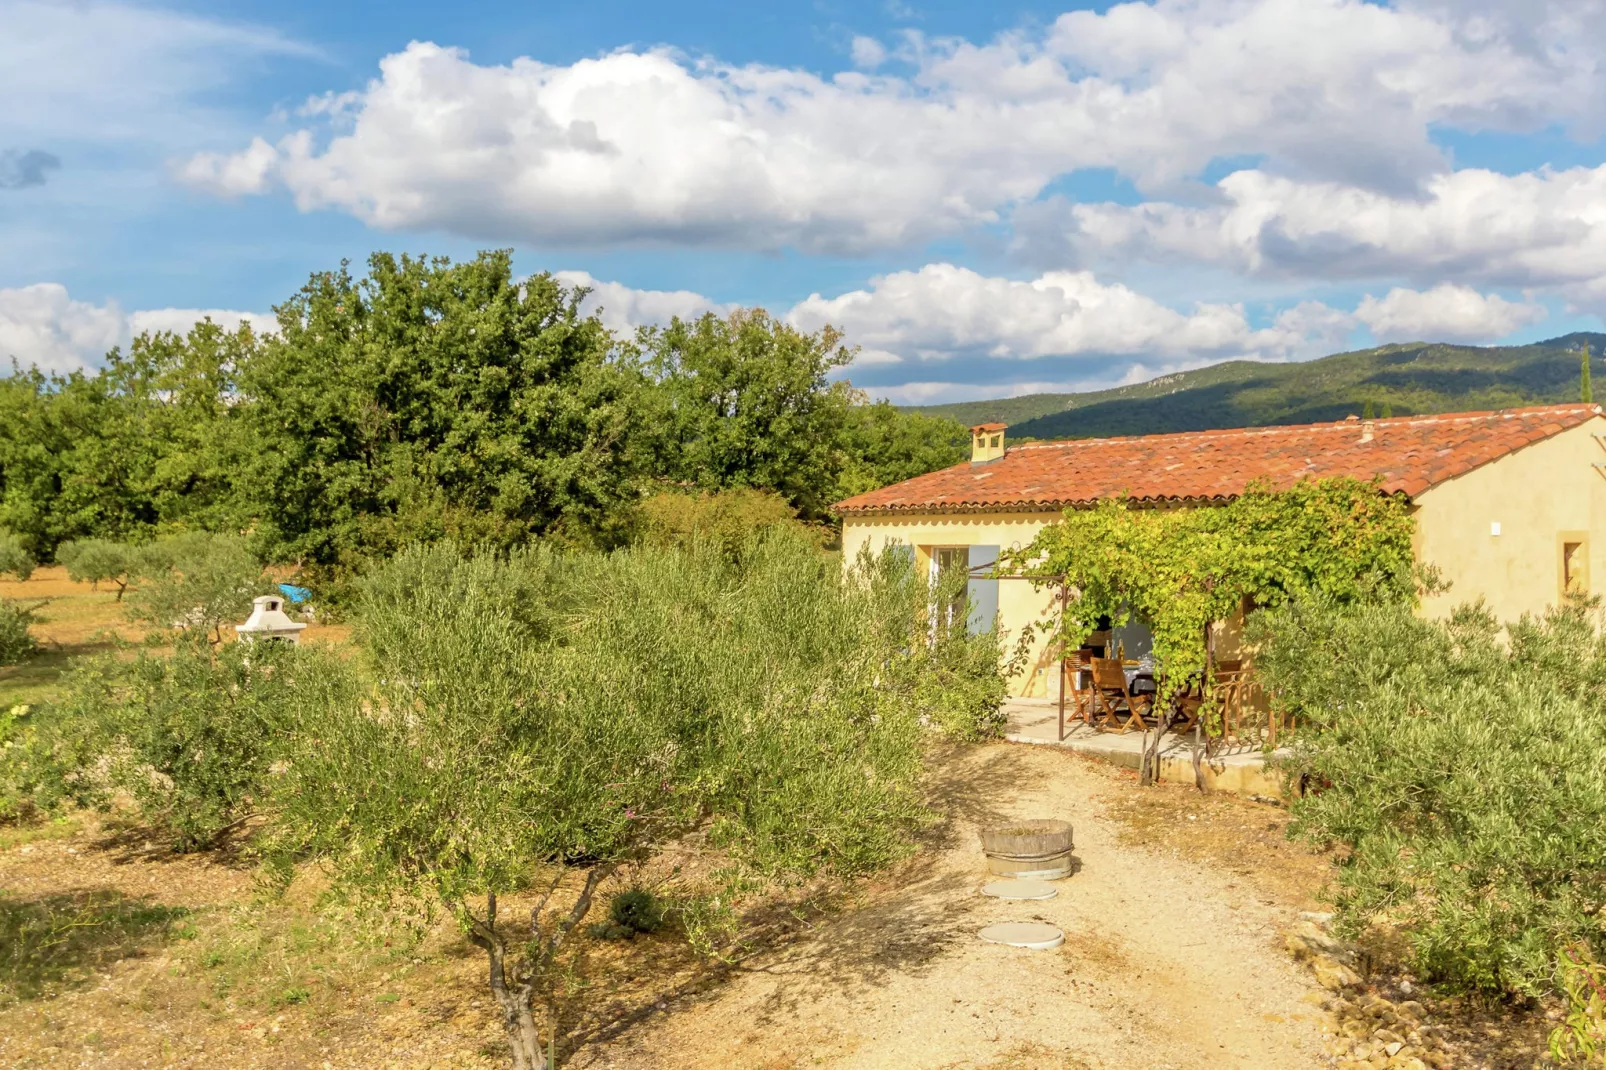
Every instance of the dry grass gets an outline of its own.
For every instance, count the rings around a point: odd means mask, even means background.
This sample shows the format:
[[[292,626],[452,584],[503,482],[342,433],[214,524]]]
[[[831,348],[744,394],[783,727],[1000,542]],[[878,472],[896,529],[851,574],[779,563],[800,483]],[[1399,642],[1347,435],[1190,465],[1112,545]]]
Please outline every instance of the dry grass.
[[[299,881],[283,898],[260,895],[251,871],[214,857],[171,855],[116,826],[84,819],[75,835],[16,846],[0,854],[0,945],[17,950],[0,956],[0,1066],[142,1066],[269,1067],[370,1066],[390,1060],[401,1066],[498,1066],[502,1060],[494,1021],[480,1001],[482,963],[448,924],[384,926],[321,900],[316,880]]]
[[[1110,815],[1120,823],[1123,842],[1203,863],[1240,878],[1246,891],[1272,895],[1306,910],[1322,910],[1321,893],[1332,873],[1332,856],[1287,838],[1289,815],[1283,808],[1224,793],[1202,793],[1190,785],[1164,783],[1139,791],[1135,772],[1083,759],[1102,773],[1112,788],[1102,796]]]

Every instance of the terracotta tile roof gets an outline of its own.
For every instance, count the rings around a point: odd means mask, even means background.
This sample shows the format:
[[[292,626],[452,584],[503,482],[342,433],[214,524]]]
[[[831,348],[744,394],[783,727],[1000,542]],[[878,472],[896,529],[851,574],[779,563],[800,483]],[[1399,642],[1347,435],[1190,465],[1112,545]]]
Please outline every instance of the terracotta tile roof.
[[[1275,486],[1288,486],[1302,479],[1332,477],[1381,478],[1383,490],[1412,496],[1521,448],[1603,415],[1600,406],[1582,403],[1496,411],[1371,420],[1371,439],[1358,419],[1326,423],[1038,443],[1009,447],[1004,457],[976,464],[968,462],[844,500],[834,507],[843,514],[894,511],[987,511],[1059,509],[1125,493],[1133,501],[1219,500],[1237,496],[1255,479],[1268,479]]]

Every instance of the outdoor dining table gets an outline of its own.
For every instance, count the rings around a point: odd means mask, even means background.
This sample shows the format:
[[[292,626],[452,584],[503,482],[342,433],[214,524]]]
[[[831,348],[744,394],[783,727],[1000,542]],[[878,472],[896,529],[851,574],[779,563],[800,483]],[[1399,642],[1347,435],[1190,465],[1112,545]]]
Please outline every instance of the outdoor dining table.
[[[1148,669],[1138,666],[1124,666],[1123,670],[1129,689],[1136,693],[1152,693],[1157,691],[1157,686],[1152,669]],[[1085,690],[1091,687],[1091,671],[1085,667],[1074,670],[1076,675],[1074,685],[1077,690]]]

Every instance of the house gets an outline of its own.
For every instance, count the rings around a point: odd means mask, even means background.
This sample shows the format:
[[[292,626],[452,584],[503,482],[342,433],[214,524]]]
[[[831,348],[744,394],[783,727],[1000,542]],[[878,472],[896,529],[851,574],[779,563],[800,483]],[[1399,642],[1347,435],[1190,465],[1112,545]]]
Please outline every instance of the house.
[[[1450,588],[1423,601],[1422,612],[1442,617],[1458,604],[1482,598],[1503,621],[1544,609],[1568,591],[1595,592],[1606,579],[1606,418],[1595,404],[1570,404],[1497,411],[1153,435],[1008,445],[1002,423],[973,427],[971,461],[840,501],[845,559],[894,543],[913,547],[918,565],[934,577],[948,569],[980,570],[1006,549],[1023,547],[1064,511],[1124,493],[1134,507],[1201,507],[1230,500],[1258,479],[1284,488],[1300,480],[1343,476],[1380,481],[1382,491],[1407,497],[1416,521],[1417,559],[1437,567]],[[971,579],[974,627],[996,619],[1008,638],[1051,614],[1054,594],[1024,580]],[[1053,684],[1053,654],[1040,639],[1034,659],[1013,685],[1017,695],[1045,695]],[[1147,633],[1136,624],[1128,634],[1111,636],[1131,656],[1142,655]]]

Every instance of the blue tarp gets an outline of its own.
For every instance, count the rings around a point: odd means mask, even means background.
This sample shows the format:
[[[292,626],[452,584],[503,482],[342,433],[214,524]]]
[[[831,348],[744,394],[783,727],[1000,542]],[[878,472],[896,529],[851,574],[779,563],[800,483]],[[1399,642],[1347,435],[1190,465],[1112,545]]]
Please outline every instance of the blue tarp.
[[[279,584],[278,587],[282,594],[293,604],[298,605],[308,601],[311,597],[311,591],[305,588],[288,584]]]

